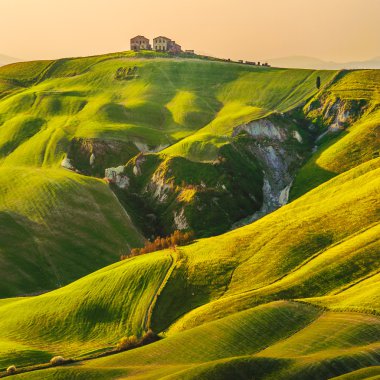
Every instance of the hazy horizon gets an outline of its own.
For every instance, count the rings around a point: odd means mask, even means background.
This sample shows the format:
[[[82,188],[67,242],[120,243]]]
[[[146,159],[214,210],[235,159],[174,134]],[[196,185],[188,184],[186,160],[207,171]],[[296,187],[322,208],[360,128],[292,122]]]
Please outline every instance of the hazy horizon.
[[[226,58],[256,60],[268,60],[281,57],[298,56],[314,57],[322,60],[339,62],[363,61],[380,56],[380,45],[377,38],[380,34],[380,25],[377,21],[380,11],[380,2],[376,0],[322,0],[311,2],[296,0],[270,0],[265,2],[242,0],[219,3],[209,0],[176,1],[164,0],[158,5],[151,0],[142,0],[137,4],[130,4],[120,0],[110,0],[106,2],[98,0],[68,0],[59,4],[46,0],[0,0],[0,53],[23,60],[43,59],[91,55],[128,50],[130,37],[141,34],[151,39],[158,35],[166,35],[174,39],[186,49],[194,49],[198,52]]]

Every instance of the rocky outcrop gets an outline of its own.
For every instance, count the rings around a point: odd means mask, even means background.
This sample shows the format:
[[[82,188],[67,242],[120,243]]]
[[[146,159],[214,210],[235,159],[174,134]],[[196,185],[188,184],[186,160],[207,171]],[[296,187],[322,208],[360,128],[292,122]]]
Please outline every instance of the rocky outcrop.
[[[173,185],[169,183],[166,177],[160,173],[160,169],[153,174],[153,175],[146,189],[147,192],[150,192],[153,197],[156,201],[160,203],[164,203],[168,198],[171,192]]]
[[[142,166],[145,161],[145,158],[143,154],[139,154],[134,161],[133,172],[134,175],[137,176],[141,175],[142,173]]]
[[[245,124],[239,126],[234,129],[232,136],[235,136],[244,131],[252,137],[261,139],[266,138],[275,140],[281,142],[285,141],[288,137],[288,132],[279,126],[274,124],[271,120],[267,119],[258,119],[260,120],[255,120]]]
[[[129,187],[131,180],[130,178],[133,177],[138,176],[142,174],[142,166],[145,161],[145,158],[143,154],[138,154],[135,158],[133,162],[134,163],[132,171],[132,174],[127,175],[127,167],[123,165],[117,167],[105,169],[105,179],[110,183],[115,184],[118,188],[126,190]]]
[[[127,142],[115,140],[107,140],[95,138],[74,138],[70,144],[67,153],[67,158],[74,169],[81,173],[103,178],[105,169],[126,162],[139,152],[135,145],[131,142]]]
[[[95,163],[95,158],[96,158],[94,153],[92,153],[90,157],[89,162],[90,166],[93,167]]]
[[[285,116],[278,115],[267,119],[256,120],[235,128],[234,134],[243,133],[247,133],[251,139],[249,146],[252,153],[259,161],[263,170],[264,179],[263,188],[263,202],[260,210],[249,217],[235,223],[233,227],[238,227],[252,222],[279,208],[287,203],[291,186],[297,170],[303,163],[308,153],[308,149],[306,148],[299,128],[295,122]]]
[[[109,183],[113,183],[114,184],[121,189],[127,189],[131,180],[128,177],[125,173],[125,166],[119,166],[115,168],[107,168],[105,171],[105,178]]]
[[[74,171],[75,171],[75,167],[72,164],[70,159],[66,157],[61,161],[61,167],[62,167],[69,170]]]
[[[140,222],[136,222],[142,230],[147,229],[150,235],[167,235],[176,230],[194,230],[198,236],[208,236],[228,230],[233,223],[260,208],[262,200],[262,183],[263,179],[262,170],[255,157],[245,144],[245,137],[236,136],[234,144],[221,147],[219,159],[212,163],[194,162],[182,157],[169,157],[153,154],[140,154],[130,161],[124,167],[107,169],[106,174],[115,185],[120,189],[124,187],[123,192],[118,194],[128,206],[132,215],[144,214]]]
[[[147,144],[141,142],[135,141],[134,143],[137,148],[140,152],[145,154],[148,153],[156,153],[161,151],[169,146],[169,144],[164,144],[152,147],[151,147]]]
[[[289,195],[290,191],[293,181],[282,190],[278,199],[278,202],[280,206],[281,206],[285,205],[288,201],[289,199]]]
[[[180,230],[184,230],[189,229],[190,226],[189,225],[185,215],[185,209],[183,208],[178,212],[174,211],[174,222],[176,229]]]
[[[323,133],[319,133],[315,140],[316,144],[320,143],[324,137],[342,132],[350,125],[360,118],[369,106],[367,101],[363,99],[361,100],[333,98],[329,98],[328,94],[324,94],[321,98],[312,100],[305,108],[305,116],[306,118],[317,122],[317,128]]]
[[[148,228],[149,234],[158,235],[170,234],[177,229],[190,229],[195,231],[198,236],[207,236],[225,231],[234,226],[245,224],[257,219],[287,203],[292,182],[296,172],[311,149],[304,141],[305,132],[288,115],[275,115],[264,119],[256,120],[239,126],[233,131],[231,143],[223,146],[219,149],[219,157],[212,163],[194,162],[182,157],[166,157],[162,155],[140,153],[123,166],[108,168],[105,173],[109,181],[124,191],[121,196],[129,206],[132,215],[138,215],[144,209],[144,215],[141,219],[140,228],[144,230],[148,224],[153,224]]]

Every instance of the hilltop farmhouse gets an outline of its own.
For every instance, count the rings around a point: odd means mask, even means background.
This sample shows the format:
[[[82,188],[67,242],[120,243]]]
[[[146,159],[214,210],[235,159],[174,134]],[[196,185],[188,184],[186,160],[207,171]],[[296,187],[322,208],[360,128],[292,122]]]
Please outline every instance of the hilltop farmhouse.
[[[142,50],[151,50],[151,47],[149,39],[143,36],[140,36],[140,35],[131,39],[130,42],[131,50],[137,51]]]
[[[174,41],[167,37],[163,36],[158,36],[153,39],[153,47],[150,43],[150,40],[144,36],[139,35],[130,39],[130,49],[134,51],[147,50],[153,50],[157,52],[167,52],[173,54],[179,54],[184,52],[187,56],[191,56],[196,55],[194,50],[187,50],[183,51],[181,46]],[[229,59],[225,59],[203,56],[203,57],[219,61],[249,65],[256,66],[261,66],[270,67],[269,63],[264,63],[248,61],[240,60],[236,61]],[[125,79],[131,79],[135,73],[127,73],[121,72],[117,74],[117,79],[120,79],[122,77]],[[196,56],[201,57],[200,54]]]
[[[163,52],[175,53],[175,54],[183,52],[181,46],[174,41],[169,38],[162,36],[160,36],[153,39],[153,50]],[[130,39],[130,44],[131,50],[137,51],[144,50],[152,50],[149,39],[143,36],[137,36]]]
[[[168,38],[163,36],[160,36],[153,39],[153,49],[156,51],[162,51],[167,52],[178,53],[182,52],[181,46],[174,41]]]

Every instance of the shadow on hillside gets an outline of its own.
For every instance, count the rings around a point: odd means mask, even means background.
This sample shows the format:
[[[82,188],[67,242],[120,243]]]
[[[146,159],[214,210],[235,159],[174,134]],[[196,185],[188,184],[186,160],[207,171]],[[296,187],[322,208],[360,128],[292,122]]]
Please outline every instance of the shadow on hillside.
[[[332,135],[324,142],[318,146],[318,150],[312,154],[308,161],[301,168],[296,177],[290,193],[289,201],[292,201],[331,179],[340,174],[340,171],[332,171],[322,167],[317,163],[319,159],[324,152],[335,144],[349,133],[347,130],[345,130],[336,135]]]
[[[35,241],[40,226],[35,222],[20,214],[8,211],[0,211],[0,255],[2,263],[0,273],[2,280],[0,286],[0,298],[24,295],[26,289],[39,293],[48,289],[54,288],[54,283],[49,275],[47,268],[48,264],[45,257],[42,256]]]

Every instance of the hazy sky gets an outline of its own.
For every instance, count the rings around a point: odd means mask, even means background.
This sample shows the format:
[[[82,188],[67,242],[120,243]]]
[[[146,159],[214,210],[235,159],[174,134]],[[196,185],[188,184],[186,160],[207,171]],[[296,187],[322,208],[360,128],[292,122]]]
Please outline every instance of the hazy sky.
[[[380,0],[159,0],[0,0],[0,53],[23,59],[40,59],[87,55],[125,50],[129,50],[129,39],[136,34],[143,34],[150,38],[159,35],[165,35],[174,39],[185,48],[224,57],[258,60],[291,55],[305,55],[335,61],[363,60],[380,55]]]

